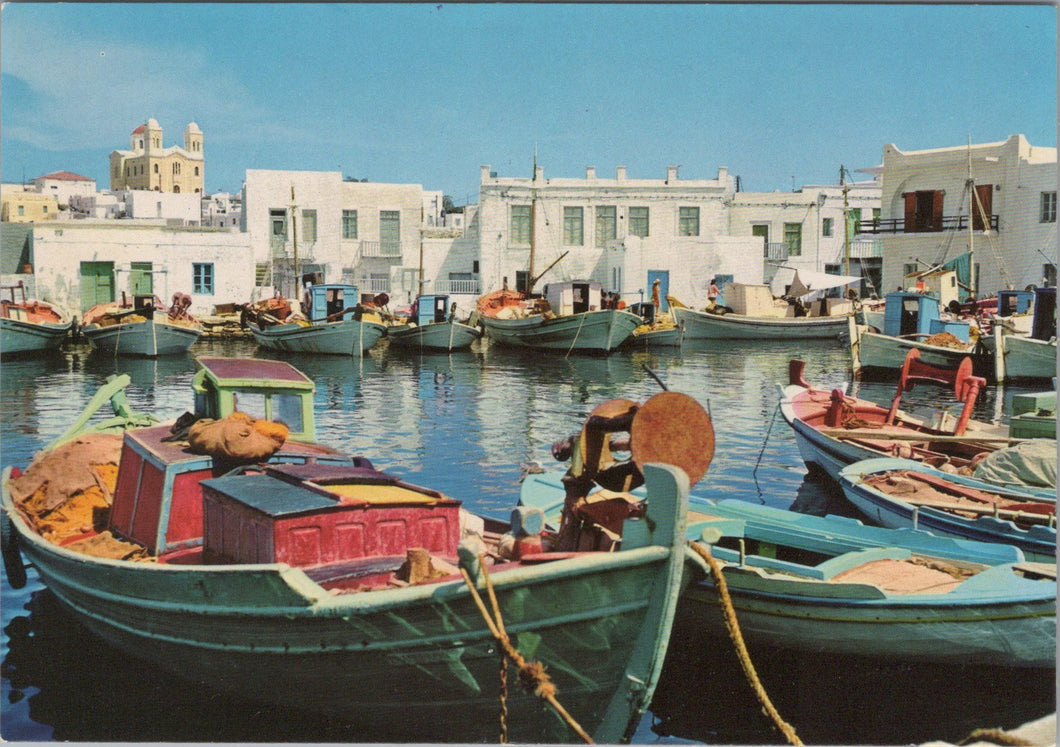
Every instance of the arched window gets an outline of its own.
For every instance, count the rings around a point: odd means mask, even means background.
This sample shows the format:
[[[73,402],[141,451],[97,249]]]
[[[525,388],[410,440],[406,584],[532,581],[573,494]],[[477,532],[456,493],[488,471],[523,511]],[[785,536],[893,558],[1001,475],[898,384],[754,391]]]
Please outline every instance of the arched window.
[[[158,174],[159,172],[159,166],[156,162],[153,166],[153,170],[155,174]]]
[[[199,176],[199,167],[195,166],[197,167],[194,167],[194,174],[195,176]]]
[[[180,166],[179,162],[174,162],[172,170],[174,175],[179,175],[180,173]]]

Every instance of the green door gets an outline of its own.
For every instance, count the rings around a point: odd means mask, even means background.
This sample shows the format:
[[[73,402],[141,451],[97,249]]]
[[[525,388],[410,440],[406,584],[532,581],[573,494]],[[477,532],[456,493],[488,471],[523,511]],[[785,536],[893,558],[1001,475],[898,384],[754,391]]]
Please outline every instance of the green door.
[[[380,211],[380,241],[381,255],[385,257],[394,257],[401,256],[400,211]]]
[[[132,296],[143,295],[154,295],[153,286],[152,263],[148,262],[132,262],[130,276],[130,292]]]
[[[97,304],[110,302],[115,300],[114,276],[114,264],[110,262],[81,262],[81,304],[82,312]]]

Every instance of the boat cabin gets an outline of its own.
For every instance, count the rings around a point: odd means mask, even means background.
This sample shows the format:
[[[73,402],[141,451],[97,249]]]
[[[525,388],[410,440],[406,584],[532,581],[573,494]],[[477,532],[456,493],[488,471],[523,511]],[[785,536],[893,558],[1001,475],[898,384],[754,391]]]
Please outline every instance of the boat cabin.
[[[196,361],[199,367],[192,381],[192,387],[195,394],[195,416],[219,419],[238,411],[259,419],[281,422],[290,429],[289,440],[310,441],[315,439],[313,400],[314,382],[301,372],[286,362],[258,359],[244,359],[217,357],[199,357]]]
[[[357,286],[348,284],[317,284],[308,288],[309,308],[306,313],[310,321],[315,322],[332,321],[352,318],[359,301],[359,294]]]
[[[1035,289],[1034,294],[1033,318],[1031,332],[1031,337],[1038,340],[1047,341],[1056,337],[1056,287],[1043,287]]]
[[[422,295],[417,298],[416,313],[413,320],[417,325],[446,322],[449,318],[449,297],[445,295]]]
[[[970,341],[970,327],[968,323],[961,321],[943,320],[940,315],[940,300],[934,296],[916,292],[897,291],[887,295],[884,315],[883,334],[890,336],[928,336],[942,332],[949,332],[963,342]]]
[[[232,464],[190,451],[187,442],[174,437],[172,423],[125,431],[115,492],[109,519],[109,529],[117,536],[144,545],[151,554],[175,561],[188,554],[198,555],[203,541],[203,496],[201,482],[232,470]],[[195,393],[195,416],[219,419],[237,411],[259,418],[285,422],[291,429],[287,442],[270,461],[296,463],[351,464],[350,458],[332,449],[311,442],[313,434],[312,406],[313,382],[295,368],[282,361],[204,357],[196,360],[200,368],[191,382]]]
[[[555,315],[564,316],[602,309],[602,285],[598,282],[586,280],[577,280],[548,283],[544,288],[544,296]]]
[[[1002,290],[998,292],[996,315],[1000,317],[1007,317],[1019,314],[1026,314],[1030,309],[1035,295],[1033,291]]]
[[[651,325],[655,323],[657,314],[657,310],[654,304],[650,302],[638,302],[629,306],[627,310],[643,319],[645,324]]]
[[[214,563],[286,563],[295,567],[333,566],[328,572],[329,588],[340,587],[333,564],[346,564],[339,576],[348,576],[351,585],[370,584],[377,571],[389,571],[404,561],[409,548],[419,548],[447,558],[455,558],[460,537],[460,502],[428,489],[411,485],[369,467],[314,464],[268,466],[256,474],[230,475],[204,481],[204,561]]]

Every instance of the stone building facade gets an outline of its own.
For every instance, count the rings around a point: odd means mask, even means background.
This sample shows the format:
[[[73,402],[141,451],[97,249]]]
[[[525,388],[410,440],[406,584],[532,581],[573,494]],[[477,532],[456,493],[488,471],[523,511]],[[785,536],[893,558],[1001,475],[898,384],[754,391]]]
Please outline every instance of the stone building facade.
[[[189,123],[185,129],[183,146],[163,146],[163,130],[153,117],[130,133],[130,149],[112,151],[110,158],[110,187],[112,191],[129,190],[139,190],[184,193],[202,193],[204,182],[204,135],[196,123]]]

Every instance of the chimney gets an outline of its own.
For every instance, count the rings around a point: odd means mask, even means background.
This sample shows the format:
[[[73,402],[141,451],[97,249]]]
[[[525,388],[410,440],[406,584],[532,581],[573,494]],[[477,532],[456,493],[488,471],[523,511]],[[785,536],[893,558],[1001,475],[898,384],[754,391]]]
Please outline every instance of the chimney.
[[[627,176],[627,170],[625,166],[618,166],[616,170],[617,172],[617,180],[621,181],[626,180]]]
[[[594,166],[590,166],[586,168],[586,180],[596,180],[596,170]]]
[[[678,172],[678,166],[669,166],[667,169],[667,183],[675,182],[678,178],[677,174]]]
[[[543,180],[543,173],[544,169],[543,166],[535,166],[534,179],[535,183],[537,181]]]
[[[481,183],[485,183],[490,177],[490,165],[483,165],[480,167],[481,171]]]

